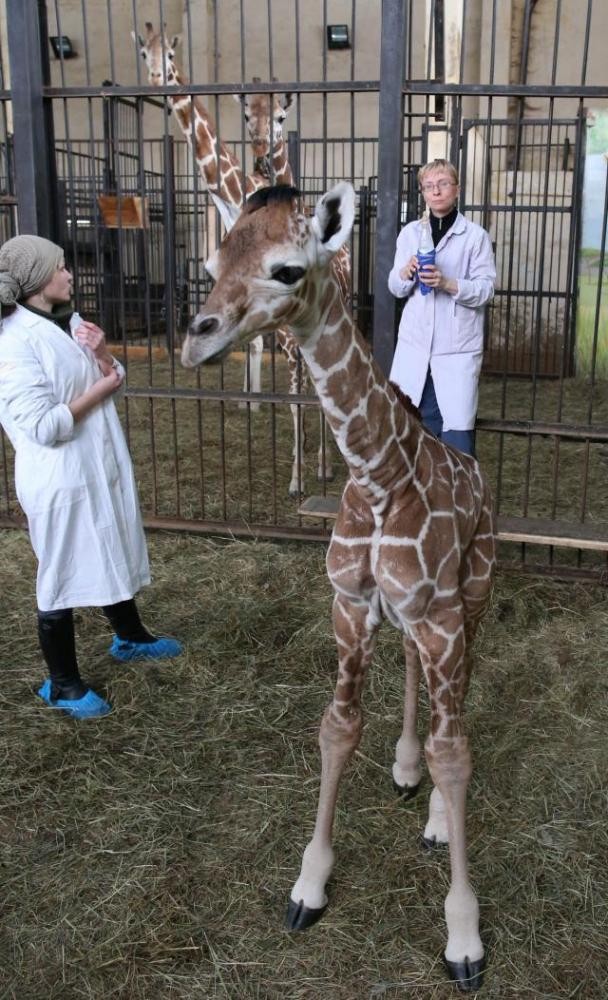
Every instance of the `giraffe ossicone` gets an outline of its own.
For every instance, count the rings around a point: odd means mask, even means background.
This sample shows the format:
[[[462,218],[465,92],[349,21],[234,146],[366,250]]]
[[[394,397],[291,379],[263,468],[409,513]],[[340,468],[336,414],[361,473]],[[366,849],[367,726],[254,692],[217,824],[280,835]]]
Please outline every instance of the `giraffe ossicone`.
[[[354,214],[354,191],[342,182],[321,198],[311,219],[299,211],[296,191],[278,187],[257,192],[218,250],[216,284],[204,308],[193,321],[183,346],[182,363],[189,368],[213,359],[259,331],[286,324],[298,342],[334,436],[348,466],[349,475],[327,555],[327,569],[334,591],[333,624],[338,654],[338,676],[334,696],[323,717],[319,737],[322,760],[321,785],[314,833],[304,852],[300,874],[291,892],[287,920],[290,930],[303,929],[321,917],[327,901],[326,886],[333,867],[332,833],[340,776],[360,742],[362,727],[361,693],[380,624],[385,617],[403,632],[406,674],[403,730],[396,747],[393,776],[400,789],[413,790],[419,781],[421,748],[416,725],[417,693],[422,672],[429,690],[430,730],[423,749],[434,786],[425,835],[430,842],[449,840],[451,882],[444,906],[448,934],[444,956],[449,973],[462,992],[480,988],[485,961],[479,930],[479,907],[468,877],[465,822],[467,789],[473,767],[462,716],[471,667],[471,645],[490,595],[496,554],[491,492],[476,460],[444,445],[422,426],[412,406],[398,398],[354,326],[330,262],[349,236]]]

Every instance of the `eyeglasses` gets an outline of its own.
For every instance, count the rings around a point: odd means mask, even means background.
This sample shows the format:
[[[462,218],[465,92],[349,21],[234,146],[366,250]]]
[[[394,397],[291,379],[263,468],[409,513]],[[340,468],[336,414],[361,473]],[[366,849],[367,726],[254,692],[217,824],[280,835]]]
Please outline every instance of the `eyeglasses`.
[[[437,182],[428,182],[421,184],[420,188],[423,193],[429,193],[436,189],[443,191],[447,190],[450,186],[456,186],[456,182],[445,179],[443,179]]]

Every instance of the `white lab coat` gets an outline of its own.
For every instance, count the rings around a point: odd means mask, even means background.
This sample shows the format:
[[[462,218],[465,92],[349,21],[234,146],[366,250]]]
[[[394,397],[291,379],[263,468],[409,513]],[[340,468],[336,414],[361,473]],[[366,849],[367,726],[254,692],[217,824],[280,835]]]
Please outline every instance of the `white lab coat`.
[[[131,598],[144,585],[150,582],[149,566],[132,465],[115,405],[110,396],[75,424],[67,404],[94,384],[102,376],[91,350],[80,345],[54,323],[20,306],[4,320],[0,334],[0,421],[15,450],[15,482],[18,499],[27,517],[31,542],[39,564],[37,578],[37,604],[42,612],[80,606],[104,606]],[[71,320],[72,331],[81,322],[76,313]]]
[[[398,236],[394,263],[387,285],[394,296],[407,299],[400,322],[397,346],[389,376],[418,406],[430,366],[437,400],[442,416],[444,430],[469,430],[474,427],[478,398],[478,382],[482,363],[484,307],[493,297],[496,272],[490,237],[485,230],[459,213],[450,229],[436,246],[436,265],[446,277],[458,280],[458,292],[454,295],[435,290],[423,297],[417,281],[403,281],[398,273],[418,250],[421,225],[419,221],[407,224]]]

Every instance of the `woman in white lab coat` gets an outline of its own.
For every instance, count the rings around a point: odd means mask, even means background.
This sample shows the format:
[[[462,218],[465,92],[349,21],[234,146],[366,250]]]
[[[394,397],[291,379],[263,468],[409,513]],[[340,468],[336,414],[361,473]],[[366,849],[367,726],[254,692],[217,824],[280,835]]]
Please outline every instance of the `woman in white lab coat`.
[[[422,228],[421,221],[410,222],[398,236],[394,264],[388,279],[389,290],[397,297],[407,299],[401,318],[397,345],[389,378],[420,408],[424,424],[445,442],[474,455],[474,429],[478,400],[478,386],[482,360],[485,305],[493,298],[496,272],[490,237],[484,229],[459,213],[456,206],[459,190],[458,175],[452,163],[438,158],[421,168],[418,175],[419,185],[428,210],[435,253],[435,264],[419,268],[417,256]],[[422,295],[420,287],[421,278],[433,293]]]
[[[0,334],[0,421],[15,450],[15,482],[18,499],[27,517],[31,543],[38,561],[37,593],[39,641],[50,675],[38,692],[42,700],[76,718],[98,717],[110,711],[110,705],[87,686],[80,676],[76,657],[72,608],[79,606],[102,606],[115,632],[109,653],[118,660],[160,659],[180,654],[181,646],[175,639],[154,636],[142,625],[133,596],[151,579],[132,465],[113,399],[124,381],[124,368],[109,353],[102,330],[94,324],[82,321],[71,309],[72,277],[65,265],[62,249],[41,237],[25,235],[10,240],[0,248],[0,301],[3,319]]]

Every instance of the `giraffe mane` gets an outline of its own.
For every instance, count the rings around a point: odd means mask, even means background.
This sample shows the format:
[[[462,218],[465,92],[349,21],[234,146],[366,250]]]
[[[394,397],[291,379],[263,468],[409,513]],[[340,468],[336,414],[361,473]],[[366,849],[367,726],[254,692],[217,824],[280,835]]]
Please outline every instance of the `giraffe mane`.
[[[290,203],[300,197],[300,191],[296,188],[292,186],[283,184],[261,188],[251,194],[247,199],[243,209],[243,214],[250,214],[270,204],[281,204]]]
[[[421,421],[422,417],[420,411],[411,400],[409,396],[405,394],[395,382],[390,381],[389,384],[393,391],[399,402],[410,415],[414,416],[417,420]]]

